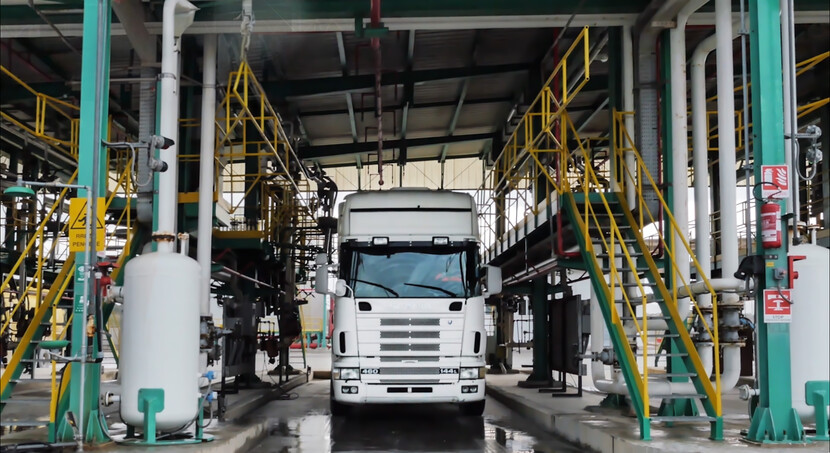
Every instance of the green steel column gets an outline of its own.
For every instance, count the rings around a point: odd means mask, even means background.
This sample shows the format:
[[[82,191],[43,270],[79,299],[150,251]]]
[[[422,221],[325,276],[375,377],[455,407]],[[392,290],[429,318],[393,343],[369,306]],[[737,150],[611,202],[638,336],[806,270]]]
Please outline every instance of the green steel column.
[[[773,280],[774,269],[779,268],[787,269],[787,258],[788,246],[786,237],[780,248],[766,249],[762,247],[760,235],[757,235],[757,254],[763,255],[765,263],[765,273],[756,296],[757,354],[759,391],[759,403],[753,415],[747,438],[751,441],[765,443],[804,443],[803,428],[798,415],[792,406],[791,384],[790,325],[786,323],[765,323],[763,316],[763,288],[787,287],[787,280],[779,281]],[[778,0],[750,0],[749,7],[751,29],[750,34],[752,122],[755,182],[762,182],[761,165],[779,165],[785,163],[783,128],[783,99],[780,12]],[[763,203],[756,203],[756,219],[761,219],[760,210]],[[778,201],[782,208],[784,213],[783,202]]]
[[[549,341],[548,330],[548,325],[549,305],[547,287],[547,279],[544,275],[538,277],[531,282],[531,302],[533,313],[533,371],[526,381],[530,385],[536,384],[541,386],[550,385],[551,379],[548,346]]]
[[[106,178],[107,172],[106,151],[101,144],[101,140],[106,138],[108,118],[111,8],[109,1],[84,0],[81,94],[79,157],[79,184],[89,186],[97,181],[98,192],[95,196],[104,196],[106,192]],[[84,384],[82,388],[80,376],[82,368],[78,362],[72,364],[69,385],[69,404],[68,411],[72,413],[75,427],[83,425],[83,437],[86,442],[102,442],[105,438],[99,421],[98,408],[100,385],[100,364],[93,362],[84,365]],[[74,284],[74,303],[71,330],[71,356],[80,357],[83,342],[88,341],[86,321],[81,314],[84,304],[93,300],[94,294],[90,293],[87,302],[83,298],[84,275],[81,264],[85,262],[85,253],[78,253],[75,259],[78,264]],[[75,438],[74,429],[68,423],[64,413],[57,413],[57,438],[66,441]],[[87,352],[94,358],[96,354],[98,337],[94,336]],[[102,81],[100,104],[96,106],[97,75]],[[101,19],[106,23],[101,43],[98,38],[98,28]],[[103,65],[98,67],[98,47],[103,44]],[[95,152],[99,154],[97,170],[93,165]],[[79,190],[78,197],[86,197],[85,190]],[[96,132],[96,118],[100,121]],[[94,315],[91,307],[87,313]],[[93,257],[93,264],[97,258]]]

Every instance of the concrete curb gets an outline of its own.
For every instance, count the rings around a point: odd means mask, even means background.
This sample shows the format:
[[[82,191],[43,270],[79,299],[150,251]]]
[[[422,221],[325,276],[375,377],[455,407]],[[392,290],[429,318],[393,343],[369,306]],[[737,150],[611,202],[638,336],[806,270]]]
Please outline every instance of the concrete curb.
[[[598,416],[590,414],[553,414],[547,409],[534,404],[533,401],[520,395],[513,394],[498,386],[489,385],[485,388],[487,394],[506,406],[522,415],[535,421],[547,430],[581,446],[589,448],[594,451],[603,452],[625,453],[630,452],[651,452],[656,453],[664,450],[645,445],[635,444],[626,439],[615,436],[607,431],[591,426],[591,422],[597,420]]]
[[[308,374],[302,373],[291,378],[279,388],[266,388],[259,391],[254,391],[247,395],[240,401],[234,402],[226,411],[224,415],[224,421],[232,421],[243,417],[262,406],[278,398],[280,395],[308,382],[310,378]]]

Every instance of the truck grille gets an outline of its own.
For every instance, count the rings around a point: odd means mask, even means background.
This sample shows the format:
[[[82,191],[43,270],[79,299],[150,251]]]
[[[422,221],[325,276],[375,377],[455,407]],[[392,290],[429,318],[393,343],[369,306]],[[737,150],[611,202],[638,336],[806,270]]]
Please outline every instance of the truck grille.
[[[381,362],[401,362],[405,361],[426,362],[439,362],[439,356],[381,356],[380,359]]]
[[[397,367],[393,368],[379,368],[379,375],[436,375],[440,374],[440,369],[436,367]]]
[[[386,319],[380,319],[380,326],[440,326],[440,318],[388,318]]]
[[[429,339],[436,339],[440,338],[440,332],[436,331],[384,331],[380,333],[380,339],[402,339],[406,338]]]
[[[440,351],[440,345],[438,344],[380,344],[380,351]]]

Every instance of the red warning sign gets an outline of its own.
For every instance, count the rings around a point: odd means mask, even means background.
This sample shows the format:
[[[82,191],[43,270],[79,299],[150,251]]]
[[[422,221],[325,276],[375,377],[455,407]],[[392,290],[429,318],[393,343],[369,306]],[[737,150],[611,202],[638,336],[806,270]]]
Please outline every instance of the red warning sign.
[[[764,321],[767,323],[791,323],[792,318],[791,289],[766,289],[764,292]]]
[[[762,198],[767,199],[784,199],[789,197],[789,173],[787,165],[762,165],[762,172]]]

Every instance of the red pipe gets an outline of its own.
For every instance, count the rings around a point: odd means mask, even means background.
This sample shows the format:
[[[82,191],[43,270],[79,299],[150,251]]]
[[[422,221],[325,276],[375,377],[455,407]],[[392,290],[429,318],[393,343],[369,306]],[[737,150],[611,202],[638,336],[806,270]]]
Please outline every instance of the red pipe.
[[[371,46],[374,52],[375,62],[375,88],[376,106],[378,149],[378,164],[379,180],[378,182],[380,186],[384,185],[382,168],[383,162],[382,156],[383,148],[383,135],[382,106],[381,83],[381,72],[382,66],[380,40],[376,37],[371,38]],[[371,28],[379,28],[381,15],[381,0],[371,0]]]

